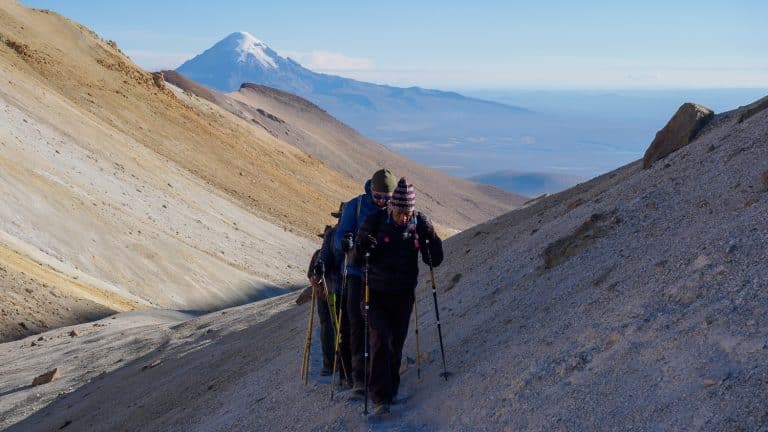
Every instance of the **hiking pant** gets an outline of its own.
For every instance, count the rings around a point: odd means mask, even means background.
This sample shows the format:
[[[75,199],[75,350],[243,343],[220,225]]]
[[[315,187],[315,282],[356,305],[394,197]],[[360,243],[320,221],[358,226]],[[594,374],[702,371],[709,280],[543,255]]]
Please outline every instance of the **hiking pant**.
[[[365,326],[363,316],[361,310],[361,302],[363,299],[363,286],[361,276],[347,275],[347,284],[346,315],[349,320],[349,345],[351,365],[351,372],[353,383],[362,387],[364,384],[364,348]]]
[[[369,314],[371,364],[369,387],[373,402],[377,404],[382,403],[391,404],[398,392],[400,381],[399,369],[401,364],[403,347],[407,336],[409,324],[414,302],[414,292],[408,292],[397,294],[384,293],[371,291]]]
[[[322,360],[323,368],[332,369],[334,353],[334,341],[335,335],[333,326],[327,301],[323,296],[317,294],[317,312],[320,323],[320,337],[322,352]]]

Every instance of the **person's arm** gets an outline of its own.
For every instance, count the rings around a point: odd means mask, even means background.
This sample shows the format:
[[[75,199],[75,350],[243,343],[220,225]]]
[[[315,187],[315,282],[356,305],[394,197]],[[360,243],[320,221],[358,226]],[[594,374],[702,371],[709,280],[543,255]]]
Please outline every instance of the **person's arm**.
[[[357,216],[354,210],[356,206],[356,200],[352,200],[343,205],[342,215],[336,229],[334,237],[334,247],[340,251],[344,251],[343,243],[345,242],[345,236],[349,233],[354,234],[357,228]]]
[[[366,253],[371,251],[376,247],[375,226],[379,216],[379,215],[375,213],[368,216],[357,232],[355,244],[351,255],[354,265],[359,266],[364,264],[364,258]]]
[[[422,259],[425,264],[429,264],[429,258],[431,258],[431,263],[433,267],[439,266],[442,262],[444,258],[444,252],[442,246],[442,241],[437,234],[431,221],[426,214],[419,212],[417,216],[417,233],[419,236],[419,242],[424,249],[422,255]],[[426,253],[428,247],[429,257]]]
[[[309,266],[307,272],[307,278],[312,282],[314,275],[314,268],[319,257],[321,250],[319,249],[314,252],[310,261]]]

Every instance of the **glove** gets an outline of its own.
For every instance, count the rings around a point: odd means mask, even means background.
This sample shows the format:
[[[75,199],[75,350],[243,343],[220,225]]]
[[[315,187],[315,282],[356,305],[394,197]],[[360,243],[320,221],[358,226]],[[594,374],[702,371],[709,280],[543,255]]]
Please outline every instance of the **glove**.
[[[314,275],[317,281],[321,281],[323,279],[324,273],[324,263],[320,260],[318,260],[315,264],[313,270]]]
[[[419,216],[417,228],[420,236],[426,239],[434,239],[436,236],[435,228],[428,216],[420,212]]]
[[[367,250],[374,249],[376,248],[377,244],[376,236],[375,238],[373,235],[369,234],[367,237]]]
[[[353,233],[350,232],[345,234],[341,241],[341,248],[344,253],[348,253],[349,252],[353,249],[354,245],[354,237]]]

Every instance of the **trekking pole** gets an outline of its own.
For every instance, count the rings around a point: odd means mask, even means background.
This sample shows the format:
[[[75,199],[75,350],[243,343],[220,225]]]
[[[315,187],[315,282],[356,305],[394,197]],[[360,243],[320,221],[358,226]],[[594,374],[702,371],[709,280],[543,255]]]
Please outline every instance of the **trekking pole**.
[[[316,302],[316,290],[314,286],[312,286],[312,293],[310,310],[310,314],[308,322],[307,333],[301,371],[301,376],[306,386],[308,383],[308,375],[311,344],[315,302]]]
[[[430,273],[432,290],[434,302],[436,319],[443,365],[444,371],[440,376],[444,378],[447,381],[449,375],[447,371],[446,364],[443,341],[441,327],[437,297],[437,293],[434,273],[431,254],[429,245],[430,241],[426,239],[426,249]]]
[[[421,377],[420,358],[421,356],[420,351],[419,332],[418,321],[417,302],[414,297],[414,321],[416,344],[416,352],[417,374],[417,382],[421,382]]]
[[[334,341],[334,359],[332,371],[331,392],[331,400],[333,400],[335,389],[335,381],[336,365],[340,358],[341,324],[344,306],[342,303],[339,308],[339,312],[336,317],[334,309],[331,313],[335,315],[337,324]],[[344,265],[344,275],[342,283],[341,301],[344,297],[343,293],[344,293],[346,282],[346,256],[345,254]],[[347,373],[346,368],[343,361],[341,361],[341,368],[345,379],[349,382],[349,377]]]
[[[369,261],[370,252],[366,252],[365,259],[365,277],[364,306],[364,324],[365,328],[364,337],[364,387],[364,414],[368,416],[368,400],[369,364],[369,348],[368,344],[369,340],[369,319],[368,315],[369,309],[369,285],[368,281]]]

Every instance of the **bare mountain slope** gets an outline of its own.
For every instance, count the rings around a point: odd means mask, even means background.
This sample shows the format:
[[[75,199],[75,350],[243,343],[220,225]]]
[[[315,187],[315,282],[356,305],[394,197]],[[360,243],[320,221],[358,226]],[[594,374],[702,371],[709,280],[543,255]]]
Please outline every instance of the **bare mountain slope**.
[[[21,282],[0,294],[3,304],[17,304],[0,310],[0,324],[5,329],[39,329],[89,318],[69,305],[78,300],[93,302],[94,312],[119,311],[151,306],[193,310],[229,306],[276,293],[304,282],[303,271],[317,240],[313,234],[332,218],[327,214],[342,200],[357,192],[358,186],[318,160],[208,102],[173,92],[164,82],[138,68],[114,46],[83,27],[53,13],[28,9],[13,1],[0,4],[0,152],[0,251],[0,263],[14,275],[7,282],[26,280],[21,275],[31,276],[42,288],[27,292]],[[59,296],[67,301],[54,300],[45,314],[34,304]]]
[[[364,420],[359,403],[328,400],[329,388],[317,374],[320,366],[316,355],[309,388],[299,384],[298,373],[307,308],[291,306],[292,295],[209,315],[163,330],[164,337],[132,355],[123,341],[97,329],[86,339],[59,340],[41,347],[29,347],[31,340],[2,346],[0,362],[0,411],[7,412],[11,431],[55,430],[62,427],[95,430],[228,430],[761,430],[768,422],[766,411],[768,366],[768,293],[765,289],[768,242],[768,109],[746,116],[749,109],[719,115],[692,143],[644,171],[639,161],[456,235],[446,242],[446,261],[437,271],[448,367],[453,374],[446,383],[437,374],[441,371],[430,295],[425,277],[417,293],[425,381],[417,385],[413,365],[403,373],[404,404],[396,405],[389,420]],[[86,340],[91,348],[126,352],[124,367],[99,362],[93,367],[54,355],[66,349],[83,350]],[[62,380],[33,390],[24,387],[36,375],[56,366],[65,369]],[[413,338],[409,338],[406,355],[414,357]],[[111,372],[97,377],[99,369]]]
[[[361,184],[377,169],[382,166],[390,167],[400,176],[406,176],[413,182],[421,196],[420,207],[432,215],[437,222],[453,230],[464,229],[517,207],[525,201],[524,197],[448,175],[410,160],[377,143],[366,138],[307,100],[273,88],[252,84],[244,84],[239,91],[225,95],[206,88],[173,71],[164,71],[166,81],[212,102],[248,121],[259,125],[272,134],[321,160],[336,170],[349,176]]]

